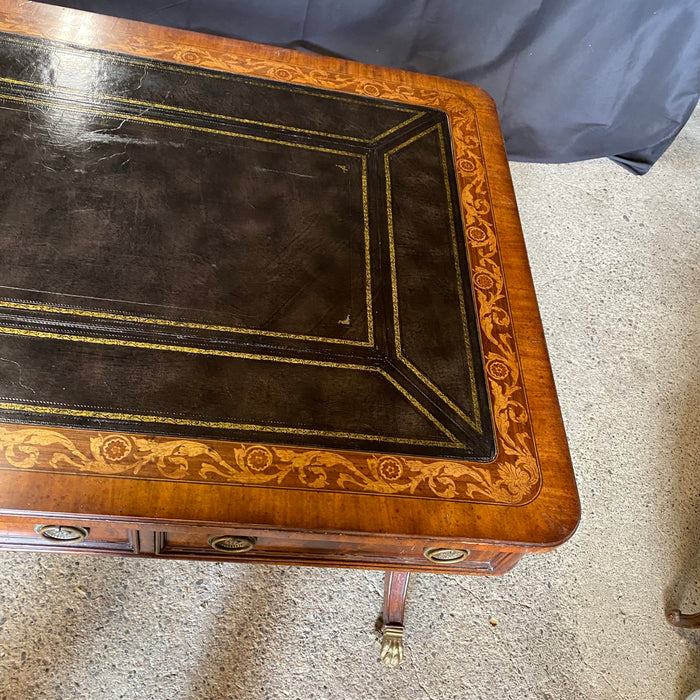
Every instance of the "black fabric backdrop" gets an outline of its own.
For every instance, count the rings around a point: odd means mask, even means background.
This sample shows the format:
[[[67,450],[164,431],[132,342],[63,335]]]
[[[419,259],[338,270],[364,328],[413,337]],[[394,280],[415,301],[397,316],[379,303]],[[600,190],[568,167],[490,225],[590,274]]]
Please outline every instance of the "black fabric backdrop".
[[[291,48],[304,49],[365,62],[443,76],[477,84],[489,92],[497,102],[508,154],[511,159],[544,162],[564,162],[607,156],[641,175],[659,158],[691,115],[700,93],[700,0],[462,0],[47,0],[54,4]]]

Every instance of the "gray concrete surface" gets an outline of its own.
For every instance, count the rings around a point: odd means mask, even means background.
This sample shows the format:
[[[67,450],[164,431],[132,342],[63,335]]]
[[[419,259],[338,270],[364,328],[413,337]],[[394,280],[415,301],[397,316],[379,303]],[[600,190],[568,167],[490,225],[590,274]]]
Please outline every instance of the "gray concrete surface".
[[[381,605],[381,573],[277,567],[121,560],[58,555],[0,554],[0,697],[8,699],[204,699],[467,698],[555,700],[680,699],[700,685],[700,632],[681,632],[666,625],[663,610],[671,604],[700,610],[700,487],[700,296],[699,189],[700,112],[650,174],[640,179],[605,161],[556,166],[513,164],[513,175],[582,500],[583,521],[572,541],[555,552],[526,559],[510,574],[496,580],[428,575],[415,577],[408,593],[406,659],[400,670],[389,670],[380,665],[374,624]]]

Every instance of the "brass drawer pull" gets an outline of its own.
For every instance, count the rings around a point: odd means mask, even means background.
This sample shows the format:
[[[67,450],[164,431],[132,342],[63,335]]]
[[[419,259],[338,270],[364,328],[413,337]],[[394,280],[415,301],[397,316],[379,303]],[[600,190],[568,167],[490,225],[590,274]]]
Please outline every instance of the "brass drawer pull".
[[[426,558],[433,562],[445,564],[461,562],[470,554],[469,550],[442,548],[426,548],[423,553]]]
[[[89,533],[89,529],[75,526],[59,525],[36,525],[35,532],[48,541],[55,543],[75,543],[80,542],[86,539]]]
[[[216,550],[230,554],[238,554],[246,552],[250,550],[256,545],[256,538],[235,536],[224,535],[222,536],[213,536],[208,539],[208,544]]]

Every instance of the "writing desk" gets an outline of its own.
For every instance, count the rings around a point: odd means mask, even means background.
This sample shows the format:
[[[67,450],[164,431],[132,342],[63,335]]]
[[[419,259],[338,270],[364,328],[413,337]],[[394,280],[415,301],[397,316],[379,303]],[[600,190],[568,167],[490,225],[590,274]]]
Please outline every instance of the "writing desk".
[[[579,516],[577,496],[494,103],[476,86],[30,3],[20,5],[0,1],[0,243],[0,544],[2,548],[386,569],[383,658],[391,665],[401,661],[404,601],[409,572],[493,575],[509,571],[524,553],[551,549],[571,536]]]

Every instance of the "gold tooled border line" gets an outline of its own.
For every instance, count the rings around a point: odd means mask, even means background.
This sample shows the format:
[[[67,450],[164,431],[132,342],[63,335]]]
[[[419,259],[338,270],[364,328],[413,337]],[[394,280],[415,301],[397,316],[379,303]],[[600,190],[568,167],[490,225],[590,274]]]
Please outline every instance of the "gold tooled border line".
[[[174,128],[181,128],[258,141],[358,158],[361,163],[361,177],[365,272],[367,331],[368,337],[367,341],[361,341],[322,336],[314,336],[252,329],[221,325],[179,321],[128,314],[117,314],[86,309],[77,310],[66,307],[50,305],[19,303],[8,301],[0,302],[1,307],[23,309],[115,320],[124,320],[158,325],[215,331],[221,331],[284,338],[295,340],[306,340],[364,347],[374,347],[373,315],[371,287],[370,244],[369,216],[367,182],[367,155],[291,142],[176,122],[171,122],[140,116],[94,109],[77,105],[68,105],[61,103],[0,93],[0,98],[27,104],[36,104],[129,121],[136,121]]]
[[[209,330],[222,330],[307,340],[320,340],[345,344],[370,346],[374,344],[372,311],[367,192],[367,159],[364,155],[346,151],[284,141],[172,121],[168,121],[81,106],[0,93],[0,98],[31,104],[37,104],[113,118],[218,134],[348,156],[361,158],[364,226],[365,241],[366,293],[368,332],[368,342],[280,333],[267,331],[173,321],[168,319],[161,319],[66,308],[58,306],[27,304],[0,301],[0,306],[28,310],[38,310],[50,312],[119,320],[130,320],[161,325],[181,326]],[[393,226],[391,214],[391,190],[388,157],[433,131],[438,130],[441,153],[441,162],[446,190],[448,209],[452,211],[452,204],[441,124],[437,124],[395,147],[385,155],[385,170],[387,178],[387,207],[389,215],[390,249],[392,268],[392,296],[396,334],[397,356],[470,425],[481,433],[472,360],[466,327],[466,316],[461,273],[457,256],[456,237],[453,219],[449,220],[458,285],[458,293],[473,400],[475,407],[476,421],[468,416],[428,378],[402,354],[398,318],[398,301],[396,283]],[[387,375],[388,379],[445,433],[458,445],[457,439],[428,412]],[[3,82],[57,90],[40,84],[0,78]],[[168,106],[129,100],[123,97],[120,101],[162,108]],[[207,116],[224,116],[176,108],[172,108],[176,111]],[[152,346],[183,351],[182,346]],[[59,87],[59,91],[76,94],[81,92]],[[107,343],[129,345],[129,342],[103,340]],[[43,337],[57,337],[61,334],[43,334]],[[65,339],[86,338],[65,335]],[[410,122],[422,113],[418,113],[405,123]],[[244,122],[262,124],[248,120],[239,120]],[[312,132],[326,136],[330,135],[322,132]],[[40,332],[26,332],[38,336]]]
[[[438,123],[398,145],[384,154],[384,166],[386,185],[387,210],[392,300],[395,347],[397,357],[428,386],[468,424],[481,434],[482,430],[471,348],[468,333],[462,276],[459,261],[457,240],[453,217],[454,212],[441,124]],[[441,163],[449,213],[449,223],[456,276],[461,319],[471,390],[472,404],[474,408],[474,418],[470,417],[403,354],[401,339],[398,300],[398,289],[392,204],[392,192],[390,168],[390,156],[417,141],[433,131],[437,131],[441,150]]]
[[[104,62],[119,63],[134,66],[156,68],[189,75],[205,76],[216,79],[225,79],[264,88],[308,95],[319,98],[364,105],[371,103],[373,107],[387,110],[412,114],[412,116],[369,140],[338,134],[334,134],[277,124],[241,119],[215,113],[210,113],[112,96],[105,97],[141,106],[164,107],[171,110],[204,116],[274,127],[315,135],[321,135],[368,145],[373,144],[407,125],[427,112],[426,111],[396,104],[388,105],[368,96],[361,98],[355,98],[343,95],[330,94],[321,88],[303,89],[296,85],[273,81],[269,78],[251,78],[204,68],[187,68],[163,61],[153,59],[147,61],[121,54],[106,53],[89,49],[82,48],[82,50],[100,57]],[[56,46],[65,53],[79,54],[72,45],[47,39],[39,40],[28,37],[19,37],[1,33],[0,41],[22,45],[45,47],[47,43]],[[20,84],[24,84],[54,90],[62,90],[79,94],[85,94],[65,88],[21,81],[11,81]]]
[[[428,445],[438,444],[444,446],[463,447],[462,443],[429,411],[384,370],[378,367],[292,357],[269,356],[235,351],[206,349],[194,347],[151,343],[112,338],[73,335],[0,326],[0,334],[74,342],[82,342],[101,345],[106,345],[163,351],[178,352],[241,359],[274,362],[369,372],[378,374],[387,381],[407,399],[409,403],[450,439],[449,443],[429,441]],[[319,431],[313,434],[335,437],[347,437],[346,433],[336,433]],[[70,409],[51,409],[51,413],[71,415]],[[395,441],[394,437],[374,436],[375,440]],[[189,423],[184,419],[177,419],[180,424],[203,425],[197,421]],[[407,444],[424,444],[419,440],[405,439]],[[121,417],[132,415],[127,413],[118,413]],[[158,422],[169,422],[165,418]],[[278,430],[283,433],[286,428]],[[137,416],[132,420],[140,420]],[[25,408],[28,412],[33,409]]]
[[[372,441],[382,441],[400,444],[418,445],[432,447],[456,447],[454,442],[424,440],[347,432],[334,432],[292,427],[234,423],[225,421],[212,421],[185,419],[165,416],[67,408],[0,401],[0,410],[25,412],[74,417],[82,417],[146,423],[167,424],[228,430],[236,430],[308,436],[331,437]]]
[[[419,111],[409,118],[371,139],[367,139],[328,132],[307,129],[271,122],[267,122],[228,115],[195,110],[169,105],[106,94],[94,93],[89,93],[71,88],[19,80],[0,76],[0,83],[37,89],[70,96],[92,98],[104,101],[111,101],[139,107],[158,109],[180,114],[190,115],[249,125],[268,127],[278,130],[317,136],[357,143],[363,145],[371,145],[406,126],[425,114]]]

